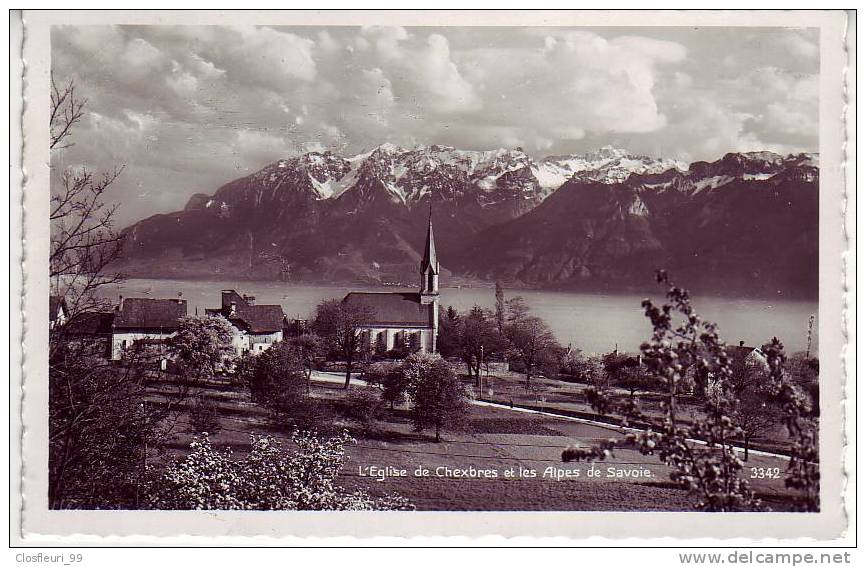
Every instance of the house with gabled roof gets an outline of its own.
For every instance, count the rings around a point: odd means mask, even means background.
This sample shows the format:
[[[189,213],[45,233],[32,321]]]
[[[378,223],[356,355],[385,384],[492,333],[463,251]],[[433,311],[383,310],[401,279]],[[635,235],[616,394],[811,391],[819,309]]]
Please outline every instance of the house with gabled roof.
[[[747,346],[744,341],[739,341],[739,345],[725,345],[724,350],[728,360],[729,367],[735,376],[747,372],[750,367],[760,367],[768,371],[769,369],[766,356],[760,347]],[[706,384],[700,384],[695,366],[688,368],[685,375],[689,378],[685,382],[685,384],[690,384],[693,392],[704,393],[714,384],[714,378],[709,376]]]
[[[232,344],[239,356],[245,353],[261,353],[275,343],[282,340],[287,322],[286,317],[280,305],[256,304],[255,296],[243,295],[232,289],[221,291],[221,308],[206,309],[207,315],[224,317],[231,324],[233,332]]]
[[[179,328],[181,319],[187,316],[187,300],[178,299],[125,298],[121,297],[118,305],[115,309],[112,331],[112,338],[111,359],[116,360],[121,360],[124,351],[137,343],[152,345],[164,344],[166,340],[174,336]]]
[[[364,345],[374,352],[383,353],[404,345],[411,351],[435,352],[438,327],[439,293],[438,280],[440,268],[436,252],[431,214],[429,219],[424,254],[420,264],[421,286],[418,292],[351,292],[344,297],[344,302],[361,306],[370,314],[368,318],[361,326]]]

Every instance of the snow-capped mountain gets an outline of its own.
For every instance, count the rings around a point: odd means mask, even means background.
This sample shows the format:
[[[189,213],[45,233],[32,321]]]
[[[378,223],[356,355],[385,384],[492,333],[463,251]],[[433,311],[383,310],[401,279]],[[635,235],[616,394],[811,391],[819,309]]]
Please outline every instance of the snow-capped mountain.
[[[785,240],[761,239],[757,226],[767,235],[780,232],[766,218],[806,233],[817,225],[817,155],[803,154],[784,157],[769,152],[731,153],[716,161],[685,164],[675,160],[641,156],[610,147],[586,154],[533,159],[519,148],[473,151],[435,145],[406,149],[386,143],[348,158],[329,152],[315,152],[276,161],[257,172],[224,185],[211,195],[193,194],[183,211],[150,217],[126,229],[126,273],[156,276],[233,276],[340,282],[413,283],[431,201],[442,265],[457,276],[505,280],[513,285],[558,286],[631,285],[646,278],[640,266],[658,261],[667,266],[690,265],[723,236],[746,250],[761,250],[770,242],[780,250],[800,238],[786,232]],[[725,277],[767,272],[756,267],[765,257],[725,266]],[[777,285],[774,278],[763,278],[760,285]],[[788,259],[788,269],[800,264],[796,257]],[[797,287],[797,282],[785,281],[777,287]],[[692,251],[694,242],[709,248]],[[709,268],[702,273],[708,277],[717,272]]]
[[[576,175],[581,179],[611,184],[624,182],[633,174],[656,174],[671,170],[685,171],[689,168],[685,163],[671,159],[662,159],[632,154],[625,150],[606,146],[596,151],[582,155],[566,156],[555,156],[546,158],[535,167],[536,175],[542,185],[556,189]]]
[[[516,213],[526,212],[575,175],[585,179],[614,183],[625,181],[631,174],[659,173],[672,169],[685,170],[687,166],[675,160],[650,158],[607,146],[595,152],[582,155],[549,157],[536,162],[519,148],[482,151],[459,150],[452,147],[437,145],[406,149],[387,143],[365,152],[347,158],[328,152],[312,152],[270,164],[248,178],[249,184],[275,192],[290,189],[307,193],[317,200],[337,199],[355,187],[364,187],[373,184],[393,202],[411,208],[435,194],[437,199],[447,200],[472,196],[483,206],[495,206],[504,202],[515,204]],[[217,206],[231,203],[239,195],[233,183],[217,191],[213,199]],[[198,206],[200,200],[197,195],[193,206]]]
[[[768,152],[741,154],[731,153],[714,162],[697,162],[686,168],[669,169],[661,173],[632,174],[624,182],[612,183],[575,176],[540,205],[523,216],[479,232],[470,243],[456,268],[486,280],[498,280],[532,286],[599,289],[628,289],[645,287],[655,269],[663,266],[694,290],[727,293],[817,295],[818,223],[818,155],[802,154],[784,157]]]

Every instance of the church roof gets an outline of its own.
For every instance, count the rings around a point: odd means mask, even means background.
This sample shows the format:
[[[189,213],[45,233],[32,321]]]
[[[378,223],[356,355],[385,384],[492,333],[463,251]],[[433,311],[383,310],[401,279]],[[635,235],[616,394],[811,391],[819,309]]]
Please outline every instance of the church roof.
[[[432,327],[432,309],[430,304],[422,304],[420,294],[416,292],[351,292],[344,297],[344,302],[365,306],[369,309],[372,318],[364,323],[372,326],[379,325],[425,327]]]
[[[433,231],[432,218],[432,212],[428,224],[428,231],[424,254],[420,267],[420,271],[423,275],[429,268],[435,274],[439,275],[439,264],[436,253]]]

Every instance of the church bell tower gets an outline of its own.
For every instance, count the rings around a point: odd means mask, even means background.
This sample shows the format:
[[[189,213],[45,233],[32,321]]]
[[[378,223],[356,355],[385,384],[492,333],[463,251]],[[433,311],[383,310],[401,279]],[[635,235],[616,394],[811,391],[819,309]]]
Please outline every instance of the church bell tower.
[[[428,228],[424,254],[420,266],[420,272],[422,276],[422,281],[421,292],[422,296],[439,296],[439,291],[438,287],[439,265],[435,248],[432,220],[432,212],[428,221]]]
[[[421,305],[430,305],[431,313],[431,321],[433,329],[431,345],[431,350],[435,353],[438,330],[439,288],[439,264],[436,253],[432,221],[432,202],[428,223],[428,228],[424,254],[420,266],[420,273],[422,277],[422,282],[420,294]]]

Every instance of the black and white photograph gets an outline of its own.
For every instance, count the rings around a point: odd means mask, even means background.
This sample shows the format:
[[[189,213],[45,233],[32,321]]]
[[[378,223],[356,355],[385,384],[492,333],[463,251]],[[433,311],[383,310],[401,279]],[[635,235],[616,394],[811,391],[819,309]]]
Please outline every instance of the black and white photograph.
[[[827,458],[839,477],[842,272],[832,273],[842,249],[821,246],[828,229],[841,231],[843,212],[825,207],[843,196],[839,143],[826,163],[821,75],[838,63],[822,57],[822,24],[636,25],[580,25],[580,19],[453,21],[430,12],[401,23],[374,11],[352,24],[296,20],[289,11],[276,21],[170,22],[56,20],[45,26],[48,52],[37,105],[47,115],[43,197],[36,219],[44,227],[45,249],[25,281],[40,280],[36,326],[44,327],[44,460],[39,462],[40,504],[50,511],[371,512],[373,521],[425,512],[761,513],[808,518],[842,514],[839,485],[826,494]]]

